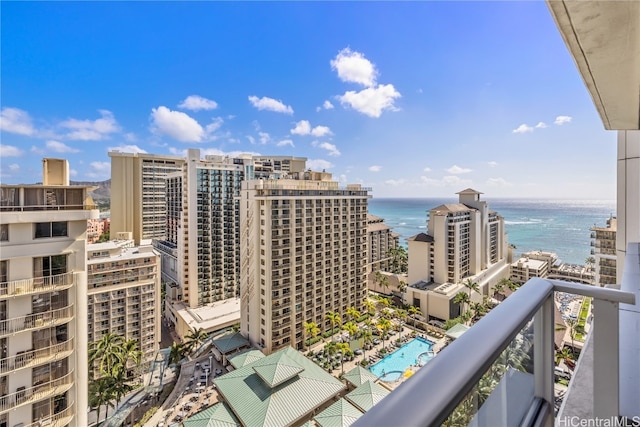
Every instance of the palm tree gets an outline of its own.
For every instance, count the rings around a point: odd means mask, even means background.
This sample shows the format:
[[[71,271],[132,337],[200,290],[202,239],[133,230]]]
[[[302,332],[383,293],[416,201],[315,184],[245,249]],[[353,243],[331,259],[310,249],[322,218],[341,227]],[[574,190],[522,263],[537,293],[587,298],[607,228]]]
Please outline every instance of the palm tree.
[[[113,392],[113,396],[112,400],[116,403],[112,406],[117,406],[118,402],[128,393],[133,390],[134,387],[126,381],[125,373],[124,371],[120,371],[117,376],[110,377],[113,381],[112,388]]]
[[[484,303],[480,302],[471,302],[470,305],[470,310],[473,314],[472,318],[478,320],[483,316],[486,314],[486,307]]]
[[[392,325],[390,320],[386,318],[382,317],[383,318],[378,319],[377,327],[380,331],[382,336],[383,343],[383,347],[385,347],[385,337],[389,330],[391,329]]]
[[[494,287],[493,292],[493,296],[497,299],[501,301],[504,299],[504,294],[503,294],[506,284],[502,282],[509,279],[501,279]],[[498,296],[500,296],[503,298],[498,298]]]
[[[587,267],[588,270],[590,270],[595,263],[596,261],[594,257],[592,256],[590,256],[585,259],[585,263]]]
[[[368,328],[362,331],[363,347],[363,360],[366,359],[366,350],[367,344],[371,344],[373,341],[373,332]]]
[[[126,364],[130,361],[134,363],[137,371],[138,371],[142,362],[143,354],[138,348],[138,344],[137,340],[133,339],[129,339],[123,343],[122,350],[124,354],[125,364],[125,370],[126,368]]]
[[[389,299],[384,297],[383,297],[378,300],[377,308],[381,311],[386,308],[388,308],[391,304]]]
[[[361,315],[361,314],[355,307],[351,306],[346,309],[346,313],[350,320],[352,321],[356,321]]]
[[[421,315],[421,311],[419,307],[415,306],[410,306],[408,310],[410,316],[413,320],[414,328],[416,324],[416,320],[415,316]]]
[[[563,347],[561,350],[556,352],[556,364],[559,365],[562,360],[571,359],[573,355],[572,355],[570,350],[566,347]]]
[[[397,274],[402,273],[407,271],[407,262],[408,258],[407,253],[404,247],[399,246],[394,248],[389,249],[387,253],[391,258],[391,268],[392,272]]]
[[[401,280],[399,280],[398,290],[399,290],[401,296],[403,295],[406,290],[408,286],[408,285],[405,281]]]
[[[191,352],[195,351],[204,341],[208,337],[208,333],[202,328],[197,328],[192,331],[185,337],[186,339],[185,346],[188,351]]]
[[[325,345],[324,349],[327,356],[327,358],[330,364],[334,363],[333,362],[333,357],[336,353],[338,349],[337,345],[338,343],[334,341],[330,341]]]
[[[349,335],[350,339],[352,339],[357,338],[357,337],[359,330],[358,326],[353,322],[352,321],[345,323],[342,327],[342,329],[346,331]]]
[[[370,316],[374,314],[376,306],[375,303],[368,299],[366,299],[363,303],[363,307],[365,308],[367,312]]]
[[[342,319],[342,317],[340,313],[336,311],[330,311],[326,313],[325,318],[327,320],[331,323],[332,328],[331,330],[331,334],[333,335],[336,325],[341,325]]]
[[[123,367],[126,362],[122,349],[124,338],[120,335],[112,333],[107,333],[102,335],[99,341],[91,342],[89,346],[89,366],[93,365],[95,361],[99,361],[98,368],[101,375],[115,375]]]
[[[306,337],[310,337],[311,340],[315,338],[320,332],[320,328],[318,326],[315,322],[304,322],[303,325],[303,330]]]
[[[395,312],[396,316],[400,322],[399,326],[399,330],[400,334],[399,339],[403,338],[402,337],[402,333],[403,325],[406,321],[407,317],[407,311],[403,309],[397,309]]]
[[[344,373],[344,362],[345,358],[353,354],[353,352],[350,348],[349,344],[347,343],[337,343],[337,348],[342,354],[341,359],[340,357],[341,363],[341,371],[343,375]]]
[[[472,290],[478,293],[480,293],[479,285],[470,278],[467,278],[462,284],[463,284],[463,286],[467,288],[469,292],[468,293],[469,297],[471,297]]]
[[[89,406],[97,410],[97,422],[100,422],[100,418],[101,406],[107,404],[113,400],[115,396],[114,389],[114,379],[109,376],[105,376],[89,382],[88,388],[89,396]]]
[[[467,311],[466,308],[467,306],[470,302],[470,295],[462,291],[459,291],[455,296],[453,300],[453,303],[460,305],[461,309],[461,314]]]
[[[375,273],[374,282],[382,287],[382,288],[387,289],[389,288],[389,280],[387,276],[381,273],[381,271],[376,271]]]
[[[185,351],[185,347],[182,344],[174,342],[170,347],[169,360],[169,364],[177,364],[184,356]]]

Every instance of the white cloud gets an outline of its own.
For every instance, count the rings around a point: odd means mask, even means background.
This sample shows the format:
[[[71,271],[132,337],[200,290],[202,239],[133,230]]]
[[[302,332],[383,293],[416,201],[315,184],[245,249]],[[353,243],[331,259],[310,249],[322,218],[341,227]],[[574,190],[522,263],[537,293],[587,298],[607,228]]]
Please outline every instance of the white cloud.
[[[488,166],[493,168],[494,167],[495,167],[499,164],[495,161],[491,161],[487,162]]]
[[[195,111],[204,110],[211,110],[215,109],[219,106],[216,102],[197,95],[190,95],[178,105],[178,108],[186,109]]]
[[[7,132],[29,136],[35,133],[31,118],[26,111],[16,108],[4,107],[0,113],[0,129]]]
[[[253,136],[249,135],[248,134],[247,138],[252,145],[256,143],[255,138]]]
[[[291,106],[285,105],[282,101],[267,97],[259,98],[255,96],[249,96],[248,98],[252,105],[259,110],[265,110],[283,113],[288,114],[293,114],[293,110]]]
[[[546,128],[547,126],[544,122],[540,121],[541,122],[537,122],[539,123],[535,125],[535,128]]]
[[[377,74],[375,67],[361,52],[352,51],[347,47],[339,52],[335,58],[330,61],[331,68],[337,71],[339,77],[342,81],[349,82],[358,83],[368,87],[374,86],[376,82]]]
[[[488,186],[499,187],[511,187],[514,185],[501,178],[491,178],[487,179],[486,183]]]
[[[268,133],[264,132],[259,132],[258,135],[259,133],[260,144],[267,144],[271,139],[270,135]]]
[[[90,171],[86,173],[86,177],[94,179],[104,179],[110,176],[111,170],[111,166],[110,162],[96,162],[90,162]]]
[[[138,141],[138,140],[137,136],[133,133],[127,133],[123,135],[125,136],[124,137],[127,142],[134,142]]]
[[[73,169],[70,169],[69,171],[69,175],[72,177],[76,177],[78,174],[77,170]]]
[[[46,142],[46,146],[48,150],[53,151],[59,153],[77,153],[81,151],[58,141],[51,140]]]
[[[0,157],[18,157],[22,155],[23,151],[17,147],[9,145],[1,144],[0,145]]]
[[[220,117],[216,117],[218,118],[213,118],[211,123],[207,125],[206,124],[205,131],[208,138],[208,139],[212,139],[213,135],[212,134],[220,128],[224,122],[224,120]]]
[[[420,177],[421,182],[428,186],[441,187],[445,187],[445,186],[457,188],[462,187],[469,187],[473,184],[471,180],[463,179],[458,176],[451,175],[449,176],[445,176],[441,179],[437,179],[429,178],[425,176]]]
[[[535,129],[525,124],[521,124],[520,126],[512,131],[514,133],[522,133],[531,132]]]
[[[185,113],[177,111],[173,111],[163,105],[156,108],[152,109],[152,131],[164,134],[180,142],[201,142],[204,136],[205,132],[201,125],[194,119]]]
[[[340,174],[338,178],[339,182],[344,184],[345,183],[346,183],[348,179],[346,174]]]
[[[9,168],[10,171],[14,171],[14,172],[19,170],[20,168],[20,166],[19,165],[14,163],[15,164],[10,164],[8,168]]]
[[[373,165],[368,168],[368,170],[371,172],[379,172],[382,168],[382,166],[377,165]]]
[[[136,145],[119,145],[121,146],[109,147],[108,146],[108,151],[117,151],[125,153],[148,153],[143,149],[141,148]]]
[[[394,105],[394,99],[402,96],[400,94],[391,83],[386,85],[379,85],[376,87],[370,87],[358,92],[354,91],[348,91],[343,95],[338,97],[342,105],[347,105],[353,109],[366,115],[377,118],[380,117],[383,110],[397,111],[398,110]]]
[[[300,120],[302,121],[297,122],[295,128],[290,130],[291,134],[300,135],[308,135],[311,131],[311,126],[309,121],[305,120]]]
[[[572,117],[568,116],[557,116],[554,122],[554,124],[558,125],[562,125],[566,123],[570,123],[572,121]]]
[[[430,172],[432,169],[430,167],[426,167],[422,170],[425,172]]]
[[[277,143],[276,146],[280,147],[287,146],[295,147],[293,141],[289,139],[284,139],[286,140],[282,140]]]
[[[329,156],[340,156],[341,154],[340,152],[335,145],[328,142],[326,142],[312,141],[312,146],[327,150]]]
[[[36,154],[40,155],[44,155],[45,154],[45,150],[34,145],[30,148],[30,152]]]
[[[311,131],[312,136],[320,137],[328,135],[331,135],[332,133],[329,127],[325,126],[315,126]]]
[[[70,130],[70,132],[64,136],[72,140],[81,140],[85,141],[105,139],[109,134],[120,131],[120,129],[112,113],[107,110],[98,110],[101,115],[101,118],[94,120],[87,120],[69,119],[61,123],[60,126]]]
[[[329,100],[325,100],[322,106],[325,110],[333,109],[334,107],[334,106]]]
[[[333,167],[333,164],[325,160],[321,159],[312,159],[307,161],[307,168],[317,171],[329,169]]]
[[[406,180],[402,179],[390,179],[383,182],[385,183],[385,184],[393,186],[397,186],[402,185],[406,183]]]
[[[468,173],[472,171],[472,169],[467,168],[463,168],[456,165],[453,165],[453,166],[445,170],[449,173],[452,174],[463,174]]]

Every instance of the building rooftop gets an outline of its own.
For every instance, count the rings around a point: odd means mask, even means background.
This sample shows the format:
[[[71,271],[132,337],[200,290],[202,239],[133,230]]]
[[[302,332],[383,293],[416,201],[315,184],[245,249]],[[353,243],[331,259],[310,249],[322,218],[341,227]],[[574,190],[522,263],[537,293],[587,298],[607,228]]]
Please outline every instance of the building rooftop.
[[[539,260],[533,259],[526,257],[521,257],[516,261],[512,263],[512,266],[518,266],[518,267],[522,266],[527,267],[531,269],[538,270],[542,268],[543,268],[546,263],[546,261]]]
[[[315,409],[336,396],[345,389],[345,385],[291,347],[288,347],[215,379],[214,384],[233,412],[244,426],[283,426],[299,423]]]
[[[408,238],[406,239],[409,241],[428,242],[434,242],[434,240],[433,236],[431,236],[425,233],[420,233],[416,235]]]
[[[240,316],[240,298],[231,298],[195,308],[189,308],[183,302],[177,301],[171,302],[174,306],[176,314],[193,330],[201,328],[207,331],[213,331],[239,322]]]
[[[461,203],[454,203],[452,204],[443,204],[429,210],[430,214],[445,214],[455,212],[462,212],[474,210],[477,210]]]
[[[346,395],[345,398],[357,408],[363,412],[366,412],[379,402],[390,393],[388,390],[370,380],[368,380]]]
[[[181,424],[185,427],[241,427],[240,423],[226,403],[221,402],[193,415]]]
[[[258,350],[253,349],[249,349],[242,352],[237,355],[230,358],[229,363],[236,369],[238,369],[265,357],[264,353]]]
[[[361,417],[363,413],[357,408],[345,399],[340,399],[314,417],[314,421],[321,427],[347,427],[354,423],[357,419]]]
[[[343,375],[343,379],[345,380],[354,386],[357,387],[363,384],[368,381],[376,381],[378,377],[370,371],[366,369],[359,365],[357,366]]]

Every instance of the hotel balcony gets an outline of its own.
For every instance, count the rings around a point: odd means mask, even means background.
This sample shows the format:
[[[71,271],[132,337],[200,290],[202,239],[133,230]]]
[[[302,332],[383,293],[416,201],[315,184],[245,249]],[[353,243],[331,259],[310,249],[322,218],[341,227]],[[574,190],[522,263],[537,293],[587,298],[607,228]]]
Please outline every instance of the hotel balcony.
[[[0,375],[6,374],[24,368],[29,368],[63,359],[71,355],[74,349],[73,339],[64,342],[46,347],[24,352],[19,352],[14,356],[0,359]]]
[[[43,418],[38,421],[29,424],[23,427],[41,427],[45,426],[50,427],[63,427],[69,425],[73,419],[75,415],[75,403],[70,403],[67,408],[59,412]]]
[[[33,403],[62,394],[71,388],[74,384],[74,372],[72,371],[63,376],[49,382],[22,389],[0,397],[0,414],[14,410],[21,406],[33,404]]]
[[[72,320],[75,314],[75,310],[73,304],[62,308],[39,313],[35,313],[24,316],[20,316],[0,321],[0,338],[20,332],[29,331],[60,325],[68,322]]]
[[[69,288],[75,285],[77,281],[77,275],[80,273],[71,272],[47,277],[32,278],[0,283],[0,300],[14,297],[22,295],[35,294],[64,290]]]
[[[619,420],[622,424],[632,420],[637,424],[640,419],[640,337],[638,329],[640,314],[640,243],[631,243],[628,247],[621,289],[602,288],[568,282],[535,278],[530,280],[457,339],[353,424],[357,427],[399,425],[412,426],[467,425],[480,426],[537,426],[568,425],[569,420]],[[593,298],[593,319],[591,329],[559,412],[555,412],[554,377],[555,360],[554,335],[556,328],[554,318],[554,292],[564,292]],[[530,363],[523,362],[523,354],[528,354]]]

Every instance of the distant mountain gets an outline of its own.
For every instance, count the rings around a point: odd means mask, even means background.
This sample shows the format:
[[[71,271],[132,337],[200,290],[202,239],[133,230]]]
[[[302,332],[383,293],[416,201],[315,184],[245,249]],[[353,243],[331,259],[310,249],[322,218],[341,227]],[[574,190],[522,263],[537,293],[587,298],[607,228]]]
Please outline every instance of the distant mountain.
[[[110,201],[111,193],[111,181],[109,178],[108,180],[95,182],[85,181],[70,181],[70,185],[76,185],[93,186],[98,188],[91,193],[91,194],[95,202],[102,201]]]

